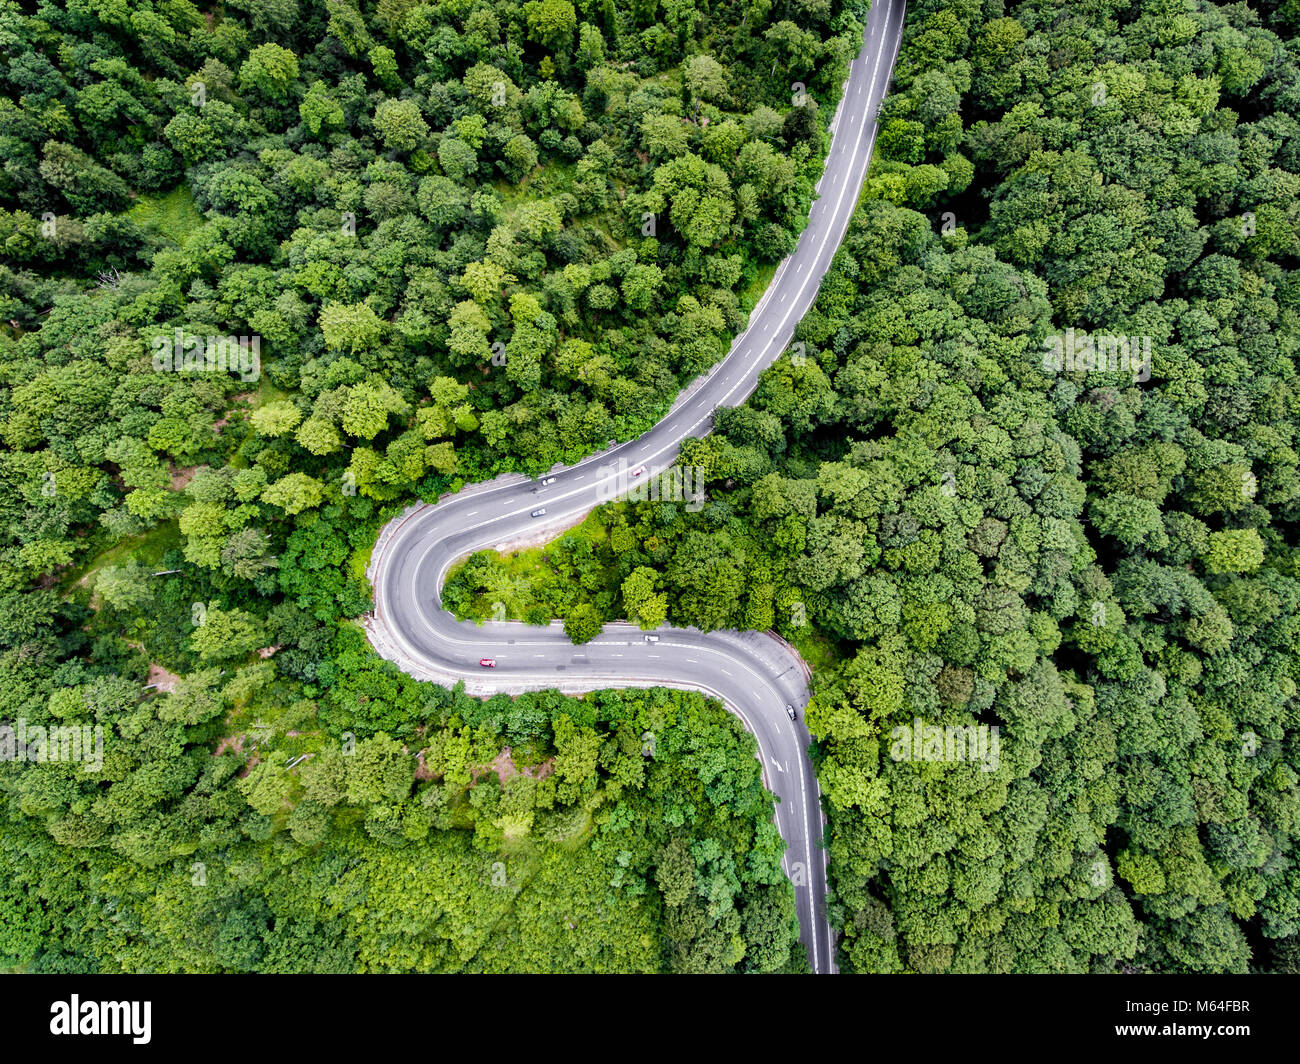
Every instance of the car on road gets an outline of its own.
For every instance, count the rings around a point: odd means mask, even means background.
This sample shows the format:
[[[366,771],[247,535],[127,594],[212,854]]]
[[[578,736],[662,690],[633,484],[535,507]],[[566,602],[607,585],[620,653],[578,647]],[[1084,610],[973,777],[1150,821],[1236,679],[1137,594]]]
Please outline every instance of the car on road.
[[[479,663],[481,667],[496,667],[496,662],[494,658],[481,658]]]
[[[787,704],[785,708],[788,716],[793,721],[797,721],[797,714],[793,704]]]
[[[547,511],[545,508],[539,508],[531,512],[531,517],[536,518],[545,515]]]
[[[640,476],[646,472],[646,465],[642,465],[631,471],[631,476],[636,477]]]
[[[644,639],[646,643],[658,643],[660,637],[657,635],[646,635]]]
[[[543,486],[548,485],[553,483],[557,480],[557,476],[549,476],[549,477],[542,478],[540,482]]]

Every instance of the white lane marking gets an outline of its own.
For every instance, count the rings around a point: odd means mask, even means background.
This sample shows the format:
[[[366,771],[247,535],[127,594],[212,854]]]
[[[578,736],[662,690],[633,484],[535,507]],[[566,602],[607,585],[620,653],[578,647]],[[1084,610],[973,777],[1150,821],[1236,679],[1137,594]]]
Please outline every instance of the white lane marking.
[[[867,152],[860,166],[853,168],[863,170],[863,177],[856,180],[845,180],[842,184],[835,202],[835,208],[832,215],[839,214],[849,187],[854,186],[860,188],[862,181],[865,177],[865,170],[869,164],[871,148],[874,144],[875,134],[873,130]],[[796,309],[800,303],[804,302],[803,298],[808,292],[809,284],[815,282],[811,294],[814,299],[825,271],[812,270],[804,274],[803,282],[799,288],[795,299]],[[703,422],[711,417],[718,406],[725,406],[733,393],[745,382],[746,373],[742,372],[741,377],[718,402],[717,406],[706,409],[705,414],[687,429],[683,437],[688,436]],[[752,326],[739,335],[733,343],[732,350],[716,368],[726,368],[729,361],[741,354],[740,349],[752,330]],[[870,83],[873,89],[876,82],[880,59],[890,22],[890,17],[886,15],[886,36],[882,40],[874,58]],[[862,135],[866,128],[869,113],[871,109],[867,108],[862,113],[856,134],[853,139],[853,147],[855,156],[862,139]],[[843,219],[843,224],[838,227],[839,232],[834,242],[833,247],[836,251],[842,242],[843,236],[851,220],[852,212]],[[811,254],[815,262],[820,259],[828,244],[828,240],[824,237]],[[668,445],[649,457],[653,459],[679,445],[680,439],[671,441]],[[779,331],[783,331],[790,317],[791,312],[787,312],[775,327]],[[797,247],[794,253],[782,263],[782,268],[789,262],[804,253],[804,249]],[[600,480],[600,485],[619,478],[616,469],[612,474]],[[558,497],[555,502],[562,502],[566,499],[582,493],[576,491]],[[770,348],[764,347],[757,361],[761,363]],[[773,322],[768,322],[763,332],[772,332],[774,327]],[[675,415],[671,413],[656,428],[663,425]],[[515,485],[503,485],[501,489],[494,490],[508,490]],[[472,531],[480,526],[475,526],[461,531]],[[518,510],[515,514],[523,514],[526,510]],[[744,358],[737,358],[737,362],[743,362]],[[689,402],[679,409],[685,410]],[[584,479],[585,475],[574,480]],[[612,452],[607,458],[613,458]],[[808,305],[813,301],[809,298]]]
[[[709,420],[717,406],[723,406],[737,388],[743,385],[748,371],[743,369],[738,381],[722,398],[715,407],[707,409],[703,417],[695,422],[686,432],[683,436],[671,440],[665,447],[654,453],[653,458],[665,453],[680,445],[681,439],[688,435],[704,421]],[[867,151],[860,167],[863,171],[863,176],[856,181],[845,180],[836,201],[834,214],[838,214],[848,187],[854,185],[860,189],[861,184],[865,177],[865,169],[869,164],[871,152],[873,148],[877,130],[873,128],[868,143]],[[775,283],[783,274],[787,265],[802,253],[802,249],[797,248],[794,254],[781,263],[773,279],[773,283],[761,298],[753,313],[757,313],[766,303],[775,290]],[[737,338],[730,353],[717,368],[725,366],[734,357],[738,364],[744,363],[744,342],[749,336],[750,330],[748,329]],[[892,9],[885,15],[885,31],[875,57],[870,80],[870,84],[874,92],[879,68],[879,61],[884,42],[888,37],[888,30],[892,20]],[[867,127],[868,121],[874,124],[873,109],[868,107],[860,117],[860,128],[854,139],[854,151],[856,156],[856,150],[862,139],[862,133]],[[837,251],[843,239],[843,235],[851,221],[851,212],[837,228],[839,232],[834,244],[834,250]],[[813,969],[818,971],[819,963],[818,936],[815,929],[811,929],[812,933],[813,961]],[[810,279],[815,279],[817,283],[813,290],[812,295],[815,299],[816,292],[824,275],[824,270],[818,273],[815,269],[804,275]],[[815,266],[827,244],[827,241],[824,237],[812,255]],[[431,551],[438,546],[439,541],[435,541],[423,552],[417,565],[417,570],[422,567],[423,561]],[[451,559],[438,575],[437,581],[435,585],[440,597],[440,592],[446,570],[453,559]],[[805,833],[805,853],[809,859],[808,866],[812,867],[810,841],[811,833]],[[765,366],[760,365],[768,350],[764,348],[761,355],[749,369],[757,369],[759,373]],[[808,283],[806,279],[804,283],[799,289],[795,309],[798,309],[798,304],[803,301],[802,297],[806,293]],[[427,623],[429,619],[422,602],[416,600],[416,609]],[[517,486],[517,482],[508,482],[493,490],[494,491],[510,490]],[[406,645],[408,652],[413,650],[409,643],[394,630],[391,634],[400,642]],[[444,504],[443,512],[445,516],[452,508],[456,500],[454,496]],[[671,412],[656,428],[664,427],[675,417],[677,412]],[[459,532],[473,531],[487,524],[494,523],[489,521],[469,528],[457,530]],[[892,54],[891,67],[896,58],[900,42],[896,41]],[[382,591],[377,597],[377,613],[382,613]],[[512,514],[502,515],[505,517],[522,515],[529,508],[525,508]],[[400,534],[400,526],[399,533],[394,535],[387,546],[391,549]],[[826,855],[823,849],[822,853],[823,883],[826,863]],[[577,464],[581,465],[587,462],[597,460],[600,456],[594,455]],[[799,767],[801,782],[801,791],[803,782],[803,771],[802,760],[800,760]],[[679,407],[679,411],[684,411],[690,406],[690,400]],[[577,492],[572,492],[565,496],[561,496],[559,501],[581,493]],[[603,483],[616,478],[617,472],[601,481]],[[781,325],[783,329],[790,315],[787,313],[782,320]],[[805,800],[805,815],[809,815],[812,811],[807,808],[808,804]],[[613,451],[605,456],[606,460],[615,456]],[[466,675],[472,675],[481,679],[481,674],[473,673],[466,673]],[[889,67],[886,71],[886,88],[888,84]],[[590,508],[588,505],[575,512],[581,512]],[[820,206],[820,200],[813,205],[815,209]],[[510,505],[509,500],[503,500],[503,505]],[[453,640],[454,642],[461,643],[468,642],[463,640]],[[485,493],[475,491],[474,495],[480,495]],[[743,714],[737,710],[742,719],[746,719]],[[412,656],[419,658],[424,655],[414,654]],[[817,184],[817,188],[820,189],[821,183],[820,179]],[[556,516],[570,516],[565,513]],[[826,176],[825,169],[822,177]],[[837,136],[840,131],[836,129]],[[703,687],[703,685],[695,685],[698,687]],[[750,352],[750,358],[754,357]],[[411,530],[407,530],[408,535]],[[435,599],[435,604],[439,604]],[[809,248],[813,247],[810,243]]]

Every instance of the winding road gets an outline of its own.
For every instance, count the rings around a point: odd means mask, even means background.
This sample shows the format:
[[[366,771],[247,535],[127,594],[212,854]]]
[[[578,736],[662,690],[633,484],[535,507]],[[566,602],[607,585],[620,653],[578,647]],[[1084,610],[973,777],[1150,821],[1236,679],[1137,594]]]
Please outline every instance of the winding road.
[[[756,737],[766,786],[778,797],[775,820],[788,847],[783,864],[794,885],[802,940],[814,973],[835,972],[835,937],[826,915],[826,870],[820,797],[808,753],[810,738],[801,717],[792,722],[785,706],[803,707],[808,701],[807,670],[791,649],[771,635],[662,627],[653,643],[635,626],[611,623],[592,643],[572,646],[558,621],[541,628],[514,622],[462,623],[441,607],[441,590],[449,567],[472,551],[540,541],[580,521],[592,508],[672,465],[683,439],[711,432],[713,410],[742,403],[754,391],[759,376],[790,344],[795,326],[813,302],[856,207],[876,135],[875,114],[888,88],[901,37],[906,0],[877,0],[867,19],[862,50],[852,63],[832,127],[832,143],[809,220],[793,252],[782,264],[725,359],[683,392],[666,417],[640,438],[611,448],[572,467],[555,467],[542,482],[512,474],[409,509],[382,530],[367,570],[375,590],[375,610],[367,625],[372,643],[381,654],[415,677],[452,685],[461,680],[475,694],[558,688],[569,693],[613,687],[665,686],[701,691],[722,701]],[[496,669],[479,667],[482,657],[496,658]],[[634,480],[629,474],[643,465],[649,470]]]

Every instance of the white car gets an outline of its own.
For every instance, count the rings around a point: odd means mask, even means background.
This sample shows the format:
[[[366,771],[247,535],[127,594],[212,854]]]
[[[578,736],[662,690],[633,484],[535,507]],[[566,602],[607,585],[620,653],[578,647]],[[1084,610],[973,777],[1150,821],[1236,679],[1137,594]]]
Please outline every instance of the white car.
[[[548,485],[553,483],[557,480],[557,476],[550,476],[542,479],[540,482],[543,486]]]
[[[646,635],[644,639],[646,643],[651,643],[651,644],[659,642],[659,635]]]
[[[545,508],[540,508],[532,511],[531,516],[535,518],[545,515],[547,511]]]

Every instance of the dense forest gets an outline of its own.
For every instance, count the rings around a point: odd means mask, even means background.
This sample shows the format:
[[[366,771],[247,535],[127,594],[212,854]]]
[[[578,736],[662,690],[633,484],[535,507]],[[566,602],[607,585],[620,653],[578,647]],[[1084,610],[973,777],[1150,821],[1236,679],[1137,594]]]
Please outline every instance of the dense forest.
[[[379,526],[408,503],[511,469],[534,473],[648,428],[688,380],[720,358],[805,221],[845,66],[859,44],[864,5],[831,2],[238,0],[208,9],[183,0],[0,1],[0,720],[102,727],[102,766],[0,760],[0,966],[33,971],[798,971],[805,967],[753,741],[717,703],[671,691],[475,698],[407,678],[372,653],[355,621],[371,607],[364,569]],[[562,617],[579,641],[612,619],[781,631],[816,670],[807,719],[828,816],[831,900],[845,972],[1300,971],[1300,575],[1296,368],[1300,249],[1300,14],[1293,3],[1217,4],[1205,0],[913,1],[864,199],[792,354],[681,457],[708,477],[707,505],[615,502],[544,550],[470,559],[445,595],[462,616]],[[1000,727],[998,766],[896,760],[890,730],[915,720]]]
[[[482,617],[494,600],[533,622],[593,610],[596,619],[780,630],[816,665],[814,701],[806,711],[828,812],[833,902],[844,970],[868,972],[1227,972],[1300,970],[1300,589],[1297,358],[1300,245],[1300,15],[1291,3],[920,1],[911,5],[865,197],[818,300],[795,334],[804,347],[770,369],[746,407],[718,412],[716,434],[684,447],[682,460],[708,472],[710,503],[700,510],[647,502],[610,504],[550,548],[507,558],[479,554],[453,576],[446,598],[463,615]],[[915,720],[1000,727],[999,766],[896,760],[890,730]]]
[[[277,679],[269,662],[228,672],[209,667],[190,674],[172,692],[141,702],[138,655],[105,656],[98,668],[69,663],[43,676],[39,664],[86,643],[65,617],[45,617],[23,643],[34,663],[5,677],[8,692],[21,685],[35,721],[91,717],[114,729],[98,772],[65,762],[5,766],[8,814],[0,850],[0,941],[9,964],[40,972],[800,971],[806,969],[770,797],[762,786],[754,741],[724,709],[693,694],[606,692],[579,700],[551,694],[482,700],[411,680],[377,660],[356,631],[344,631],[328,648],[337,677],[310,701],[299,684]],[[91,627],[96,642],[113,641],[113,620]]]
[[[720,358],[806,219],[841,81],[861,39],[864,5],[827,0],[683,2],[236,0],[206,8],[185,0],[0,0],[0,681],[4,726],[100,726],[105,736],[98,774],[64,763],[0,761],[0,966],[36,970],[781,970],[802,968],[782,850],[750,740],[718,705],[681,693],[477,700],[410,681],[370,652],[356,622],[371,606],[363,570],[379,526],[406,504],[506,470],[537,471],[642,431],[668,408],[681,385]]]

